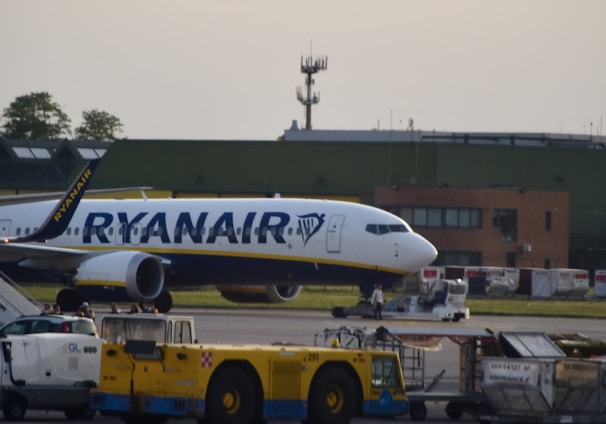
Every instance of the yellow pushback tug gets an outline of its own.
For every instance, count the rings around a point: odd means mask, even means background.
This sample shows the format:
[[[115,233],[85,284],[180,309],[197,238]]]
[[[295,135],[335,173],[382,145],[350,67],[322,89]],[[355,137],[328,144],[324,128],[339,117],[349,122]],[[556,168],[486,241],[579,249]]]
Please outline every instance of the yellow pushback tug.
[[[162,422],[172,417],[195,417],[199,422],[229,424],[295,419],[317,424],[346,424],[355,416],[399,416],[408,414],[408,403],[398,353],[363,349],[346,349],[314,346],[209,344],[195,345],[157,344],[152,341],[128,341],[123,344],[104,344],[102,354],[99,387],[91,390],[90,407],[108,415],[117,415],[127,422]]]

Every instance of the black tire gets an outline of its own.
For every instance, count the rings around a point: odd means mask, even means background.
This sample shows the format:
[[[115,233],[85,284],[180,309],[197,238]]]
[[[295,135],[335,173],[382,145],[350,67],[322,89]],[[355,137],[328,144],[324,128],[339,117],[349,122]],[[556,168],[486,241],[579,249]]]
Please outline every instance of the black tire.
[[[96,415],[96,410],[88,408],[85,408],[80,411],[80,418],[83,420],[92,420]]]
[[[162,290],[158,297],[154,301],[154,305],[157,309],[159,313],[165,313],[169,312],[173,305],[173,301],[172,296],[167,290]]]
[[[64,412],[65,415],[67,419],[72,420],[77,420],[80,416],[80,411],[77,409],[66,409]]]
[[[427,415],[427,409],[423,401],[414,401],[409,403],[409,414],[412,420],[417,421],[421,421],[425,419]]]
[[[25,415],[27,407],[25,400],[19,396],[15,395],[9,395],[5,401],[3,405],[3,411],[4,417],[6,421],[18,421],[22,420]]]
[[[457,420],[461,418],[464,413],[465,409],[465,404],[460,402],[456,402],[450,401],[447,405],[445,409],[446,415],[453,420]]]
[[[344,313],[343,307],[334,307],[332,311],[332,313],[333,317],[338,318],[345,318],[346,316]]]
[[[315,377],[310,390],[308,406],[308,417],[307,422],[315,424],[346,424],[350,422],[354,414],[354,409],[356,402],[355,395],[354,382],[349,374],[344,369],[337,367],[329,367],[319,371]]]
[[[209,385],[206,401],[206,422],[217,424],[237,424],[250,422],[253,417],[255,401],[255,394],[250,377],[246,372],[234,366],[225,366],[217,371],[215,375],[213,376]]]
[[[69,288],[63,288],[57,295],[56,299],[56,303],[60,306],[61,310],[65,312],[70,311],[76,311],[83,301],[83,297],[79,293],[73,289]]]

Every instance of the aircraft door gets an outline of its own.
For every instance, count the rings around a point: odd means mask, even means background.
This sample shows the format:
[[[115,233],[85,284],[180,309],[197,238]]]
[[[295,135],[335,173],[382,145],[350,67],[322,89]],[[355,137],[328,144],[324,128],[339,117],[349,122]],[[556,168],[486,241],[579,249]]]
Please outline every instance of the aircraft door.
[[[333,215],[330,219],[328,224],[327,231],[327,253],[340,253],[341,247],[341,235],[343,223],[345,219],[345,215]]]
[[[0,237],[5,237],[10,235],[11,220],[0,220]]]

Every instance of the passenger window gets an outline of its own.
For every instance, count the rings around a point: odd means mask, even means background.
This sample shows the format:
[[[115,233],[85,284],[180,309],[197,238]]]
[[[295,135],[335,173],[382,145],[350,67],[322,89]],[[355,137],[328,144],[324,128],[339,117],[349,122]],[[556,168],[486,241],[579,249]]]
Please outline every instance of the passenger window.
[[[21,321],[19,322],[15,322],[7,326],[2,333],[2,335],[7,335],[11,334],[16,335],[21,335],[25,333],[25,330],[27,325],[27,321]]]
[[[41,333],[48,332],[49,328],[49,322],[47,321],[33,321],[30,329],[30,333]]]

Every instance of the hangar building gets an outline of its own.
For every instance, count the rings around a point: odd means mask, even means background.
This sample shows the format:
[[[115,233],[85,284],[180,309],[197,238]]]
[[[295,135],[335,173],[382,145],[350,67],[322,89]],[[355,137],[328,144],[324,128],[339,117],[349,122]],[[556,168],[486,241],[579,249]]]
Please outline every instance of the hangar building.
[[[96,157],[104,157],[90,188],[152,186],[149,197],[180,197],[289,196],[341,199],[379,206],[403,217],[421,234],[434,243],[440,253],[436,264],[560,268],[567,267],[589,269],[606,268],[606,197],[601,194],[606,182],[606,136],[586,135],[499,133],[458,133],[378,130],[370,131],[300,130],[293,126],[275,141],[259,140],[119,140],[112,143],[77,140],[49,141],[0,140],[0,194],[10,194],[64,189],[87,160]]]

